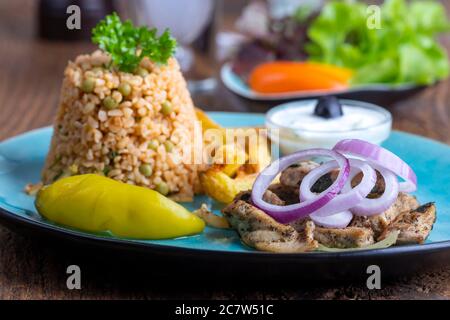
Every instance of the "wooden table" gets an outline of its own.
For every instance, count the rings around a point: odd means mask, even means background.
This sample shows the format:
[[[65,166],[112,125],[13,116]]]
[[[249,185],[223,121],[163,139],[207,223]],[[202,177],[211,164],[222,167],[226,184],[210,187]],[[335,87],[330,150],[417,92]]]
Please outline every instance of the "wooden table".
[[[378,299],[419,298],[450,299],[450,270],[445,270],[417,275],[411,279],[400,279],[384,284],[382,290],[368,291],[364,283],[353,285],[322,285],[316,287],[287,284],[267,286],[262,283],[251,284],[211,285],[207,279],[198,283],[186,282],[169,283],[170,277],[158,278],[152,275],[151,265],[140,265],[139,261],[124,262],[111,257],[86,255],[83,248],[61,248],[34,238],[14,233],[0,226],[0,299],[60,299],[77,298],[90,299],[143,298],[154,299],[177,298],[197,298],[316,299],[356,299],[363,298]],[[93,46],[85,43],[63,43],[42,41],[36,38],[33,26],[36,1],[0,1],[0,140],[34,128],[49,125],[56,109],[63,70],[68,60],[81,53],[92,51]],[[400,102],[387,104],[394,117],[394,128],[432,138],[450,144],[450,100],[449,81],[444,81]],[[204,96],[194,96],[197,105],[207,110],[222,110],[264,112],[272,104],[251,102],[237,97],[220,85],[214,93]],[[66,267],[72,263],[82,266],[82,290],[69,291],[66,287]],[[442,39],[450,49],[450,37]],[[207,72],[215,72],[214,68],[204,67]]]

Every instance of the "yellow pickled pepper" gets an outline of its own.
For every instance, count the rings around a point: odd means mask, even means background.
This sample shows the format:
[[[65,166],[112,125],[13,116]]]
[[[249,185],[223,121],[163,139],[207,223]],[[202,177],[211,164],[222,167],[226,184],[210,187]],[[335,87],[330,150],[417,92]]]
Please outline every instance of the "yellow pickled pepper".
[[[39,191],[35,204],[39,213],[46,218],[56,223],[91,232],[100,232],[109,231],[115,236],[138,239],[159,239],[172,238],[200,233],[204,228],[204,222],[179,204],[153,190],[123,183],[96,174],[86,174],[73,176],[61,179]]]

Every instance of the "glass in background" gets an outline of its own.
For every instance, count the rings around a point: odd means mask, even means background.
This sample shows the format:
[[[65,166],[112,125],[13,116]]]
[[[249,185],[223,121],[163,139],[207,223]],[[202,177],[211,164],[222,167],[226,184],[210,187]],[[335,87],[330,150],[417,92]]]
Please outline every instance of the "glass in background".
[[[201,42],[202,56],[207,54],[209,39],[200,39],[202,36],[208,38],[208,32],[205,30],[212,25],[215,11],[215,0],[191,0],[187,1],[171,0],[129,0],[120,2],[122,12],[137,25],[146,25],[152,28],[155,27],[161,32],[166,29],[170,29],[172,35],[177,39],[178,47],[175,55],[184,74],[192,73],[195,68],[196,56],[192,47],[194,42]],[[191,93],[198,91],[206,91],[214,89],[216,83],[215,79],[210,78],[198,80],[193,80],[190,76],[188,82]]]
[[[66,41],[76,41],[81,40],[91,42],[91,29],[102,19],[108,14],[112,13],[115,10],[113,1],[107,0],[39,0],[37,15],[37,24],[38,34],[41,38],[49,40]],[[73,29],[69,30],[66,25],[68,15],[67,8],[72,5],[76,5],[80,8],[82,23],[81,30]]]

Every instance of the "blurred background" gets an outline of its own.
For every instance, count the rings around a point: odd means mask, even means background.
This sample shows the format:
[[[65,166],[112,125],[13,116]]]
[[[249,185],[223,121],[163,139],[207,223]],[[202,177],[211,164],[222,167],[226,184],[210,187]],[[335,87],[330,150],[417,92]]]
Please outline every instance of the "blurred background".
[[[279,102],[258,102],[239,97],[224,87],[219,78],[220,67],[233,56],[240,55],[241,61],[251,60],[255,56],[268,54],[251,45],[251,39],[267,31],[264,27],[270,17],[269,37],[273,37],[281,57],[286,59],[302,53],[295,52],[299,41],[304,41],[305,29],[291,18],[295,15],[302,15],[301,7],[317,8],[325,1],[311,0],[264,0],[258,1],[192,0],[188,2],[176,0],[130,0],[126,1],[100,0],[2,0],[0,4],[0,106],[2,113],[0,124],[0,139],[34,128],[50,124],[56,109],[63,72],[68,61],[83,53],[91,52],[97,48],[90,41],[90,30],[99,20],[112,11],[117,11],[122,18],[129,18],[139,25],[155,26],[159,29],[170,28],[180,45],[176,53],[186,78],[195,104],[206,110],[264,112]],[[394,116],[394,128],[427,136],[449,143],[448,81],[442,81],[436,85],[423,91],[418,95],[376,96],[374,101],[390,109]],[[81,30],[67,30],[67,6],[77,4],[81,9]],[[447,34],[441,40],[448,49],[450,40]],[[441,1],[448,9],[450,1]],[[357,97],[366,100],[373,100],[374,97]],[[381,1],[366,1],[371,4]],[[19,110],[22,116],[15,116]]]

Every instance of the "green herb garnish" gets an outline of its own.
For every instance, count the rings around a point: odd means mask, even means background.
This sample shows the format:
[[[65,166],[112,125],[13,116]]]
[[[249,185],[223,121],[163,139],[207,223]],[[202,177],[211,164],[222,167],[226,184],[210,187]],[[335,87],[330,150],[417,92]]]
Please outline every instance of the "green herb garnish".
[[[100,48],[110,54],[112,59],[112,65],[125,72],[132,72],[138,67],[141,60],[146,57],[157,63],[165,64],[169,58],[173,55],[176,47],[176,41],[170,34],[169,30],[166,30],[158,37],[156,28],[150,29],[146,27],[135,27],[130,20],[122,22],[117,14],[113,14],[106,16],[104,20],[100,21],[92,31],[92,41],[100,46]]]
[[[111,170],[111,167],[109,166],[105,166],[103,170],[103,174],[106,176],[108,176],[108,174]]]

